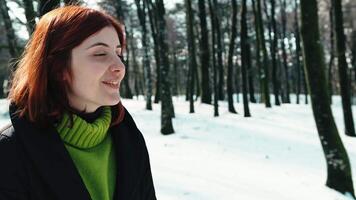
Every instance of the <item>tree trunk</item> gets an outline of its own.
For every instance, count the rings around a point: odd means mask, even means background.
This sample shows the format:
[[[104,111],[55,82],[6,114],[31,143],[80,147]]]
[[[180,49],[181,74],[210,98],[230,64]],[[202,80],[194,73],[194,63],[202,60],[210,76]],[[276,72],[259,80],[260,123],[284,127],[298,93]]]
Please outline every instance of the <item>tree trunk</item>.
[[[299,104],[300,102],[301,84],[301,69],[300,56],[301,52],[300,39],[299,22],[298,15],[298,7],[297,0],[295,0],[295,25],[294,23],[295,28],[296,46],[296,61],[297,79],[297,83],[296,92],[297,102],[295,103]]]
[[[151,34],[154,44],[154,51],[156,66],[156,76],[157,74],[155,85],[156,91],[155,89],[155,94],[154,103],[158,103],[160,101],[161,91],[161,86],[160,82],[161,78],[161,70],[160,68],[161,64],[160,51],[160,47],[158,39],[158,28],[157,13],[157,9],[155,5],[153,4],[151,0],[145,0],[147,3],[149,18],[151,30]]]
[[[188,77],[190,88],[189,95],[190,109],[189,113],[194,113],[194,98],[193,100],[194,94],[194,86],[195,74],[195,70],[197,67],[196,57],[195,44],[195,40],[194,42],[195,37],[193,27],[193,15],[191,5],[191,0],[185,0],[186,14],[187,33],[188,41],[188,50],[189,56],[188,58],[190,74],[189,79]]]
[[[264,31],[262,18],[261,9],[261,5],[260,1],[262,0],[257,0],[257,14],[258,32],[260,40],[260,45],[262,49],[263,57],[263,68],[262,72],[263,84],[263,91],[265,103],[265,105],[267,108],[271,107],[269,92],[269,73],[268,58],[267,51],[265,43]]]
[[[37,8],[39,16],[39,17],[43,16],[43,15],[52,10],[60,6],[60,0],[39,0],[38,3],[38,10]]]
[[[80,5],[82,3],[81,0],[64,0],[64,2],[66,6],[71,5]]]
[[[221,16],[220,11],[219,4],[218,6],[217,0],[213,0],[213,4],[215,15],[214,13],[215,27],[216,33],[217,55],[217,59],[219,74],[219,80],[218,84],[219,94],[219,100],[224,100],[225,98],[224,85],[224,67],[222,55],[223,50],[222,43],[222,39],[221,28],[220,24],[221,24],[220,20],[222,19],[218,18]]]
[[[281,5],[282,15],[282,36],[281,41],[282,53],[284,70],[285,84],[285,98],[282,98],[283,103],[290,103],[290,93],[289,78],[290,80],[288,68],[287,57],[286,49],[284,40],[286,39],[286,25],[287,21],[286,14],[286,2],[285,0],[281,0],[280,2],[282,6]]]
[[[214,115],[215,117],[219,116],[218,103],[219,93],[217,77],[218,69],[217,71],[216,52],[216,23],[215,16],[216,14],[214,8],[212,4],[212,0],[208,0],[209,2],[209,9],[211,17],[210,16],[211,21],[212,33],[212,54],[213,72],[213,79],[214,97]]]
[[[272,66],[272,79],[273,91],[275,99],[275,105],[280,105],[279,94],[280,96],[279,91],[277,77],[277,63],[276,56],[278,39],[277,36],[277,29],[275,17],[275,0],[270,0],[271,6],[271,17],[272,29],[274,34],[273,35],[271,48]]]
[[[333,8],[335,18],[335,27],[337,50],[338,66],[340,86],[341,92],[343,111],[344,117],[345,131],[346,135],[356,137],[355,131],[352,113],[350,91],[350,86],[347,74],[347,68],[348,68],[345,54],[346,50],[345,41],[346,43],[343,27],[343,16],[342,9],[341,0],[331,0]]]
[[[26,27],[30,37],[33,32],[36,24],[35,18],[36,20],[36,14],[34,10],[33,1],[31,0],[23,0],[23,2],[25,13],[26,18],[27,22]]]
[[[246,53],[247,65],[247,69],[248,83],[248,87],[250,100],[252,103],[256,103],[257,102],[255,97],[254,84],[254,75],[252,66],[251,61],[251,50],[250,39],[247,32],[246,45],[247,49]]]
[[[131,31],[130,40],[129,38],[130,48],[131,46],[130,50],[132,61],[132,66],[131,64],[133,71],[133,77],[132,77],[134,81],[134,89],[135,95],[138,97],[140,95],[139,88],[139,69],[137,61],[136,48],[136,38],[134,38],[133,34]],[[130,23],[132,23],[132,20],[130,16]]]
[[[209,73],[210,65],[210,59],[208,31],[207,26],[206,17],[205,4],[205,0],[199,0],[198,5],[199,3],[199,12],[201,36],[200,43],[200,58],[201,68],[200,66],[202,78],[201,83],[202,92],[201,101],[202,103],[211,104],[211,99],[210,78],[210,71]]]
[[[247,22],[246,15],[247,9],[246,4],[246,0],[242,0],[241,18],[240,23],[241,21],[240,43],[241,47],[241,64],[242,84],[243,103],[244,107],[244,115],[245,117],[249,117],[251,116],[248,103],[247,90],[247,80],[246,67],[248,64],[247,52],[249,47],[247,44],[247,36],[248,38],[247,31]],[[232,0],[233,2],[233,7],[235,3],[235,8],[236,6],[236,0]]]
[[[133,97],[132,91],[130,87],[129,81],[131,76],[130,75],[130,70],[129,70],[131,66],[130,65],[130,53],[131,49],[130,44],[126,43],[126,49],[127,55],[125,59],[124,57],[125,71],[125,76],[123,80],[123,91],[122,96],[125,98],[132,99]],[[131,40],[131,36],[129,28],[127,27],[125,30],[128,42],[129,41]]]
[[[233,58],[235,46],[235,42],[237,34],[237,30],[236,26],[237,22],[237,5],[236,0],[232,0],[232,11],[231,30],[230,41],[229,45],[228,58],[228,63],[227,80],[227,84],[228,104],[228,108],[229,112],[233,113],[237,113],[234,107],[233,94],[233,87],[232,89],[233,83],[232,79],[233,73]]]
[[[165,10],[163,0],[156,0],[158,29],[158,37],[161,62],[161,82],[162,86],[161,91],[161,133],[165,135],[174,133],[172,122],[172,116],[174,116],[174,113],[170,88],[170,83],[168,79],[169,71],[169,59],[167,54],[168,52],[167,35],[167,31],[165,19]]]
[[[122,96],[125,98],[127,98],[132,99],[133,97],[131,89],[129,84],[130,76],[130,64],[129,60],[130,54],[130,48],[131,48],[129,43],[127,43],[126,46],[127,57],[125,58],[124,59],[125,69],[126,67],[125,77],[123,80],[123,86],[122,84],[123,90]],[[115,7],[117,18],[123,23],[124,23],[126,19],[125,18],[123,6],[123,4],[121,0],[116,0]],[[127,37],[129,38],[131,34],[130,33],[129,27],[125,27],[125,32]]]
[[[261,39],[259,34],[258,15],[257,13],[255,0],[250,0],[252,1],[252,5],[254,16],[254,24],[256,40],[256,61],[258,74],[260,95],[260,101],[258,102],[265,102],[263,92],[264,84],[262,74],[262,70],[260,54],[260,46],[261,42],[260,41]]]
[[[332,104],[333,87],[332,83],[333,83],[333,73],[335,54],[335,39],[334,35],[335,31],[334,24],[334,19],[333,8],[334,7],[330,6],[329,11],[330,30],[330,57],[328,69],[328,86],[330,97],[330,104]]]
[[[152,87],[151,70],[149,54],[149,50],[147,33],[146,18],[146,7],[147,3],[146,0],[135,0],[136,5],[137,9],[137,12],[142,30],[142,40],[141,40],[144,52],[143,60],[144,76],[145,83],[146,103],[146,109],[148,110],[152,110],[152,103],[151,99],[152,95]],[[142,8],[141,5],[141,1],[142,3]]]
[[[10,55],[13,59],[16,59],[19,55],[20,54],[17,47],[18,47],[17,40],[14,29],[13,29],[11,20],[9,14],[9,9],[6,4],[6,1],[4,0],[0,0],[0,12],[4,21],[5,28],[6,32],[7,41]]]
[[[351,47],[351,51],[352,57],[351,55],[352,70],[354,74],[353,73],[354,77],[353,76],[354,80],[355,81],[350,81],[351,85],[356,83],[355,82],[356,80],[356,30],[353,30],[351,34],[351,43],[352,43]],[[354,98],[355,98],[353,95],[352,100],[352,104],[354,104]],[[354,90],[355,84],[353,88],[352,86],[351,88]]]
[[[342,193],[349,193],[354,197],[354,192],[351,171],[351,167],[348,156],[337,130],[333,117],[329,101],[329,97],[324,69],[325,67],[322,50],[322,46],[320,42],[317,6],[316,0],[300,0],[302,25],[301,29],[303,44],[305,67],[312,104],[313,112],[316,124],[327,165],[327,181],[325,185]]]

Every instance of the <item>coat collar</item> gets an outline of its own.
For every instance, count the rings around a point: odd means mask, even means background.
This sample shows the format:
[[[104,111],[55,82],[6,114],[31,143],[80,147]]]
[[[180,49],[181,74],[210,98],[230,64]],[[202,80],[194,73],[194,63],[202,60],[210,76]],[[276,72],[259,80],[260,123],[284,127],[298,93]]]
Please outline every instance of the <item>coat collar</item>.
[[[13,114],[16,110],[15,105],[10,105],[10,112],[11,120],[17,136],[19,140],[22,144],[30,160],[37,169],[43,180],[58,199],[62,200],[73,199],[91,199],[89,193],[76,168],[59,135],[54,127],[42,129],[25,119]],[[138,149],[136,145],[130,145],[132,142],[130,131],[137,131],[130,115],[125,108],[125,116],[122,122],[115,126],[110,128],[113,140],[116,155],[117,169],[116,184],[114,194],[114,200],[130,199],[134,193],[134,189],[137,184],[137,171],[136,167],[137,163],[133,158],[137,157]]]

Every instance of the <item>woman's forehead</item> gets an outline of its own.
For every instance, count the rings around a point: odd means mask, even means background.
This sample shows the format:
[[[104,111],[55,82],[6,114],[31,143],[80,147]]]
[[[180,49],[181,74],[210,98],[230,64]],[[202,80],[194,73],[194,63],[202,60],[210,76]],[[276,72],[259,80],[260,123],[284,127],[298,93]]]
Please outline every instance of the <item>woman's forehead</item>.
[[[94,46],[104,46],[112,48],[120,48],[121,46],[121,44],[119,39],[118,34],[114,28],[112,27],[104,27],[104,28],[95,33],[84,40],[82,44],[86,49],[90,48]]]

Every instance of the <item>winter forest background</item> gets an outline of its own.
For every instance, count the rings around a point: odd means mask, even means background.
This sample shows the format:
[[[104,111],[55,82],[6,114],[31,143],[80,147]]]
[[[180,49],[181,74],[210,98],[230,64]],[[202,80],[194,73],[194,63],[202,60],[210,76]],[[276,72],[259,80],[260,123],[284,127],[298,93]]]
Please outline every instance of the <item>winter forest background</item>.
[[[125,24],[127,40],[127,50],[125,55],[126,75],[120,90],[124,104],[132,114],[145,138],[149,150],[153,176],[158,199],[186,199],[190,200],[231,199],[253,200],[258,199],[289,200],[295,199],[312,200],[316,199],[331,200],[355,199],[356,144],[355,122],[352,110],[356,109],[356,0],[139,0],[75,0],[0,0],[0,98],[0,125],[9,122],[7,94],[10,76],[39,18],[51,9],[71,4],[79,4],[107,11]]]

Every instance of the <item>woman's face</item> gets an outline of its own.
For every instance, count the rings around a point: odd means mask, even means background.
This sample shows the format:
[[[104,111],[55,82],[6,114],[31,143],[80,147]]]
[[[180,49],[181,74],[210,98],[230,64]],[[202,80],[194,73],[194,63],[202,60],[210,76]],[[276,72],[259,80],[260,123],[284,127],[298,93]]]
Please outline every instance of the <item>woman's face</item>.
[[[73,49],[71,53],[71,64],[72,80],[70,83],[70,90],[67,95],[69,100],[70,106],[80,111],[85,110],[87,112],[94,112],[98,107],[106,105],[114,105],[120,102],[119,92],[120,84],[125,74],[125,67],[118,55],[122,55],[120,43],[116,30],[112,27],[105,27],[89,37],[78,46]]]

